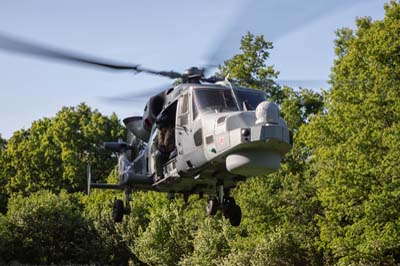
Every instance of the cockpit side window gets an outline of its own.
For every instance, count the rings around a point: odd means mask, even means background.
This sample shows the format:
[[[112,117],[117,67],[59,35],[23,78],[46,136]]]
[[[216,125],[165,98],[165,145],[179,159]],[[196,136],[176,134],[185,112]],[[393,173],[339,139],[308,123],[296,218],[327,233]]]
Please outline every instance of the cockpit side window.
[[[267,97],[265,93],[261,91],[255,90],[246,90],[242,89],[236,91],[239,99],[239,101],[242,106],[245,105],[248,111],[249,110],[250,111],[255,110],[259,103],[260,103],[267,100]]]

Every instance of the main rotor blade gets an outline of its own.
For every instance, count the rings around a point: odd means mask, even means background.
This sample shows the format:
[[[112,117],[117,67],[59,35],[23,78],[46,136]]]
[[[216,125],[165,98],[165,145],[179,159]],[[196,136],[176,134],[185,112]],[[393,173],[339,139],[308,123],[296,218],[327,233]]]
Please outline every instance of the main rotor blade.
[[[299,80],[291,79],[278,79],[277,78],[276,83],[282,86],[288,86],[293,88],[302,87],[300,88],[315,89],[326,89],[330,86],[329,85],[327,80],[313,79],[303,79]]]
[[[145,89],[140,91],[130,92],[114,96],[112,96],[98,97],[104,102],[113,105],[128,104],[137,103],[145,101],[147,101],[150,97],[155,95],[161,93],[161,92],[174,87],[172,84],[165,84],[151,88]]]
[[[97,67],[110,70],[131,71],[138,73],[144,72],[145,73],[162,76],[174,79],[182,76],[180,73],[172,71],[157,71],[140,67],[138,64],[129,65],[131,64],[117,63],[112,61],[101,59],[56,48],[11,36],[8,34],[0,33],[0,49],[11,52],[44,58],[50,60],[54,60]]]

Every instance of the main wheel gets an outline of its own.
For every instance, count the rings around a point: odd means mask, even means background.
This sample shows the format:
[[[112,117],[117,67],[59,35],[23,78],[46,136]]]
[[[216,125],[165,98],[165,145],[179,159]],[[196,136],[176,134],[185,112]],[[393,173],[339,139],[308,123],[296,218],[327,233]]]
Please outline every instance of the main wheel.
[[[119,199],[115,199],[114,201],[113,212],[113,219],[115,223],[119,223],[122,222],[124,212],[124,208],[123,201]]]
[[[210,197],[207,201],[206,210],[207,214],[211,216],[215,215],[217,212],[219,203],[217,198],[213,197]]]
[[[231,225],[237,227],[235,226],[239,226],[241,222],[242,214],[240,206],[237,205],[233,197],[226,197],[224,201],[224,203],[223,214],[225,218],[229,219]]]
[[[223,214],[225,218],[230,218],[232,215],[232,206],[236,205],[235,201],[233,197],[225,197],[224,199],[223,210]]]
[[[241,222],[242,214],[240,206],[235,204],[230,206],[230,215],[229,220],[231,225],[237,227],[235,226],[239,226]]]

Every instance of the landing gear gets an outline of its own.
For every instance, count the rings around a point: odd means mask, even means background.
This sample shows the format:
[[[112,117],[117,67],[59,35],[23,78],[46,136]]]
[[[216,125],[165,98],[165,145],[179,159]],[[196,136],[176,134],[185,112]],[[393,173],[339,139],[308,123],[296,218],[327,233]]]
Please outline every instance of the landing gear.
[[[207,201],[206,210],[207,214],[211,216],[215,215],[217,212],[219,207],[219,203],[217,198],[215,197],[210,197]]]
[[[130,198],[131,192],[131,191],[127,189],[125,191],[125,206],[124,208],[124,203],[122,200],[118,199],[114,199],[113,211],[112,216],[113,214],[113,219],[115,223],[121,223],[123,219],[123,215],[127,215],[130,214],[131,210],[131,208],[129,203],[131,200],[131,196]]]
[[[236,204],[234,199],[232,198],[234,197],[226,197],[225,199],[225,203],[223,209],[223,214],[225,218],[229,219],[230,222],[232,226],[239,226],[241,221],[242,215],[241,209],[239,205]]]
[[[218,192],[218,197],[212,196],[207,200],[206,210],[208,215],[212,216],[216,214],[219,208],[221,210],[225,218],[229,219],[231,225],[236,227],[240,225],[241,221],[242,215],[241,209],[239,205],[237,205],[233,197],[229,196],[229,190],[224,189],[223,186],[220,186]]]
[[[119,199],[115,199],[114,201],[113,212],[113,219],[115,223],[119,223],[122,222],[123,217],[124,213],[124,210],[123,201]]]

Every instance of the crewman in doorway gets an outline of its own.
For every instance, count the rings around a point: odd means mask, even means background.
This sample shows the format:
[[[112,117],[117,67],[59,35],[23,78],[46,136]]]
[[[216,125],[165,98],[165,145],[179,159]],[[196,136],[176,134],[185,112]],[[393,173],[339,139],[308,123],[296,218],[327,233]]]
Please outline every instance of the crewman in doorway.
[[[156,176],[155,180],[157,181],[164,178],[163,170],[162,166],[168,161],[171,154],[175,148],[175,129],[173,125],[173,121],[171,117],[166,113],[162,113],[157,117],[156,124],[158,130],[157,141],[157,150],[155,155],[156,165]]]

